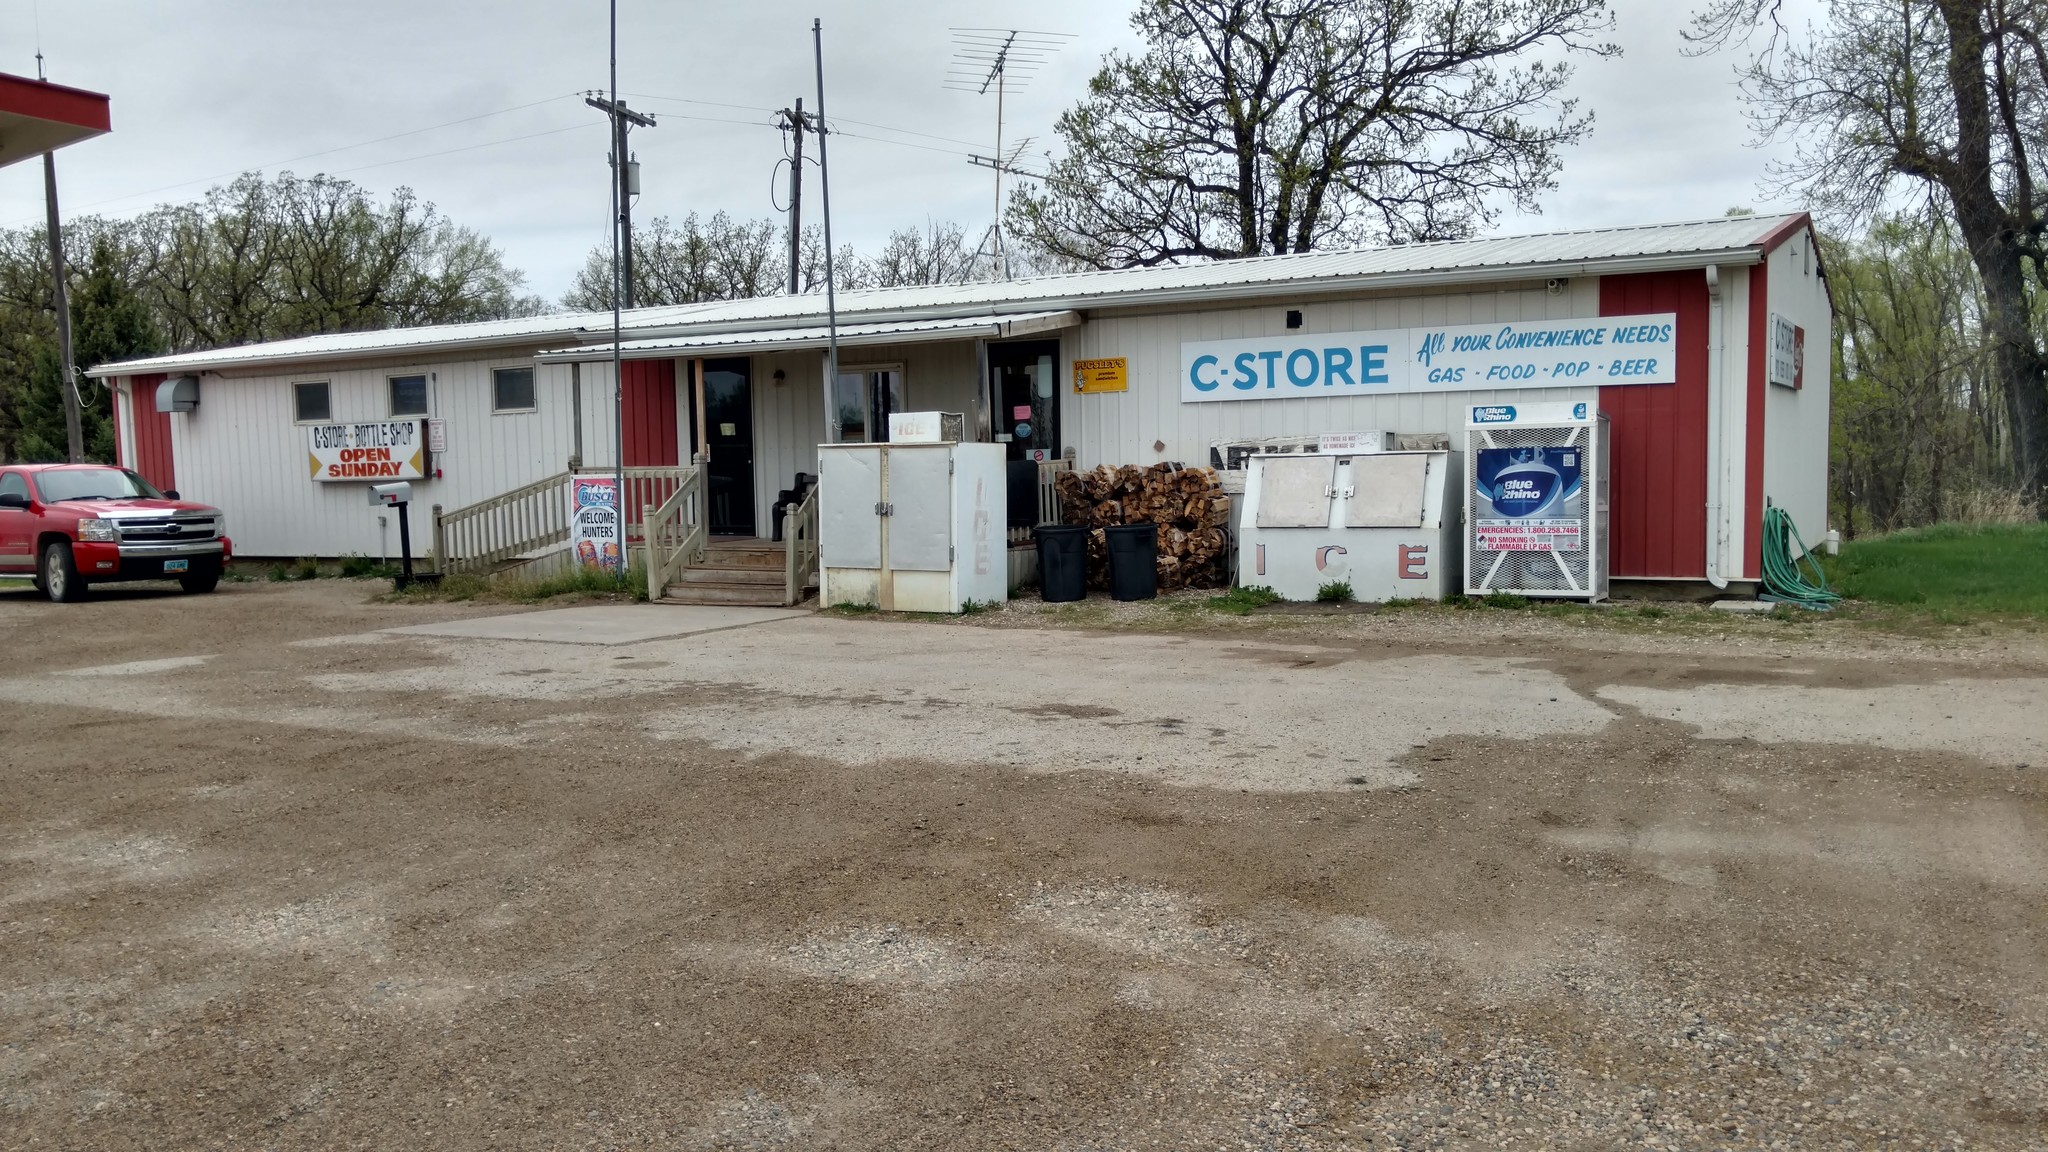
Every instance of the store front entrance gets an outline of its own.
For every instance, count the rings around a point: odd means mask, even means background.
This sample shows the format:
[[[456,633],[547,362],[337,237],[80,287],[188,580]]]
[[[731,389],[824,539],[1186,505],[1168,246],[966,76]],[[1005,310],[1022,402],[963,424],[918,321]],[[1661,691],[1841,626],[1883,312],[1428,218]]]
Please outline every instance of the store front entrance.
[[[703,426],[698,440],[707,448],[708,530],[714,536],[757,537],[755,498],[755,452],[750,360],[744,357],[703,361],[701,407]]]
[[[992,343],[987,346],[988,392],[994,440],[1005,445],[1006,459],[1057,458],[1060,452],[1058,373],[1060,346],[1058,339]],[[1043,453],[1043,457],[1033,457],[1034,451]]]

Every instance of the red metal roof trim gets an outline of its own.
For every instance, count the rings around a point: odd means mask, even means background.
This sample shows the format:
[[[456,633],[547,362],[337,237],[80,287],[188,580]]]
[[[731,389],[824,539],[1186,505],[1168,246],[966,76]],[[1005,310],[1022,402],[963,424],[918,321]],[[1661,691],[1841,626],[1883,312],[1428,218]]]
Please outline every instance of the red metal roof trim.
[[[106,95],[56,84],[0,73],[0,112],[64,124],[98,133],[111,132],[110,98]]]

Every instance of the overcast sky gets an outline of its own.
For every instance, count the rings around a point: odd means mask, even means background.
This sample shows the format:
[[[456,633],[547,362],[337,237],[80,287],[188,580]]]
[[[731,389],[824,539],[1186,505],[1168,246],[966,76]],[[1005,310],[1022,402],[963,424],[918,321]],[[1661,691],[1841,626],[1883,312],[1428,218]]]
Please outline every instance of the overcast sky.
[[[382,194],[402,184],[495,240],[537,293],[558,298],[588,250],[606,237],[606,136],[603,117],[575,94],[606,85],[606,2],[595,0],[0,0],[0,71],[34,75],[37,22],[51,80],[112,94],[114,133],[58,154],[65,214],[134,215],[161,201],[191,199],[243,169],[341,173]],[[1079,97],[1105,50],[1135,43],[1119,0],[817,0],[797,6],[770,0],[621,0],[620,91],[661,121],[633,138],[644,176],[638,218],[715,211],[766,217],[783,144],[771,114],[801,96],[815,109],[810,18],[824,18],[827,107],[842,131],[831,143],[834,239],[871,250],[893,229],[937,218],[985,230],[993,207],[992,175],[966,158],[993,149],[995,101],[945,89],[954,27],[1013,27],[1073,34],[1069,46],[1007,101],[1007,142],[1034,136],[1033,154],[1048,148],[1055,115]],[[1737,203],[1770,210],[1758,187],[1769,153],[1751,147],[1727,57],[1685,60],[1679,52],[1684,0],[1616,0],[1621,60],[1582,61],[1571,92],[1598,116],[1590,142],[1568,153],[1559,189],[1545,197],[1542,216],[1507,215],[1498,230],[1514,233],[1716,216]],[[39,164],[0,169],[0,227],[39,223],[44,209]],[[816,183],[806,185],[806,220],[817,220]]]

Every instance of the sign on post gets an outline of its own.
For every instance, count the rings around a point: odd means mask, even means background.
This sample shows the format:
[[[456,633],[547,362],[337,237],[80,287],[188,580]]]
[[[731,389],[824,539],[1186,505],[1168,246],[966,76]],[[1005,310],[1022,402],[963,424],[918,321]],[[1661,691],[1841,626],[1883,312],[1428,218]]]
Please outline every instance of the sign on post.
[[[425,478],[425,450],[422,420],[318,425],[307,428],[310,477],[317,482],[387,481]]]
[[[624,525],[617,479],[613,474],[572,475],[569,490],[569,525],[570,543],[577,567],[595,567],[616,574],[623,574],[625,568],[624,545]]]

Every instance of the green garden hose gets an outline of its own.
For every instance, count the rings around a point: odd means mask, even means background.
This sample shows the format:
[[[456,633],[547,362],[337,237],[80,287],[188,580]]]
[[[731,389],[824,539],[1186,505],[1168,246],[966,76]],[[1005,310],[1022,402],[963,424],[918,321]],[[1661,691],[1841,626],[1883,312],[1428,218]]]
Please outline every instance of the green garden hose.
[[[1791,517],[1780,507],[1768,505],[1764,511],[1762,551],[1764,592],[1760,598],[1772,602],[1789,604],[1815,611],[1827,611],[1842,598],[1829,589],[1824,572],[1799,535]]]

